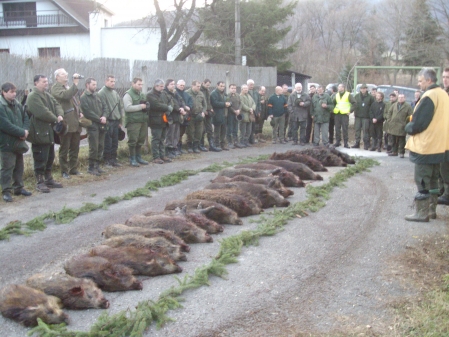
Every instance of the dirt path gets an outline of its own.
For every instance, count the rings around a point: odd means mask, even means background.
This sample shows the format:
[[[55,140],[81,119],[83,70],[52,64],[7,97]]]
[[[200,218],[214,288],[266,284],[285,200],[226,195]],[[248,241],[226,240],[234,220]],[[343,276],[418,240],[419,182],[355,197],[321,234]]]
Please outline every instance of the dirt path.
[[[168,312],[176,321],[159,330],[151,327],[145,336],[298,336],[302,331],[314,334],[363,331],[368,324],[371,331],[387,332],[391,319],[387,304],[393,299],[406,295],[406,291],[385,271],[388,260],[404,250],[406,245],[412,245],[421,235],[446,232],[449,215],[446,209],[438,207],[439,219],[426,224],[415,224],[404,221],[403,216],[411,211],[410,206],[415,190],[413,182],[413,166],[408,160],[365,151],[348,150],[349,154],[374,155],[381,165],[350,179],[343,187],[335,189],[325,208],[307,217],[291,221],[284,231],[273,237],[261,238],[259,246],[244,249],[237,264],[229,265],[227,279],[211,278],[211,286],[186,292],[184,308]],[[79,217],[68,225],[50,225],[45,231],[34,234],[30,237],[14,237],[10,242],[0,242],[0,286],[24,282],[32,273],[62,271],[62,265],[68,258],[101,242],[101,230],[109,224],[124,222],[129,216],[149,210],[162,210],[167,201],[181,197],[204,186],[216,174],[202,173],[176,186],[161,189],[150,198],[137,198],[110,206],[107,211],[101,210]],[[0,212],[2,225],[13,219],[29,220],[41,209],[60,210],[62,206],[79,207],[84,202],[101,202],[107,195],[118,195],[143,186],[146,181],[183,169],[197,169],[226,160],[235,162],[240,158],[290,149],[288,145],[271,146],[203,155],[199,159],[127,171],[127,175],[113,176],[108,180],[42,195],[10,205],[1,205]],[[138,302],[147,299],[156,300],[161,292],[177,282],[171,275],[144,280],[143,292],[107,293],[111,304],[110,312],[114,313],[128,308],[133,309]],[[194,269],[209,262],[218,252],[220,238],[257,226],[246,217],[244,226],[227,226],[224,233],[215,236],[212,244],[193,245],[187,262],[182,263],[185,273],[192,273]],[[72,329],[87,330],[100,314],[101,310],[69,312]],[[0,316],[0,336],[25,336],[27,330]],[[305,189],[295,189],[292,203],[306,199]],[[325,181],[341,168],[333,168],[324,175]]]

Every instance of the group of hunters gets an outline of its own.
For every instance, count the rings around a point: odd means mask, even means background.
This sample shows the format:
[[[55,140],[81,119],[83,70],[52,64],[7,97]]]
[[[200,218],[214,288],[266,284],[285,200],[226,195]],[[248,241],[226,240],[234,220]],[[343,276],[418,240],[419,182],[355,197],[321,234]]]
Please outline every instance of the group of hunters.
[[[436,109],[434,95],[428,94],[436,85],[436,76],[426,67],[418,77],[430,77],[434,85],[422,86],[415,94],[416,101],[409,105],[401,92],[391,92],[388,102],[384,102],[384,94],[375,90],[369,92],[365,83],[354,96],[347,91],[344,84],[333,87],[329,93],[321,86],[312,86],[305,92],[301,83],[296,83],[291,94],[287,85],[277,86],[274,94],[268,97],[264,85],[257,88],[250,78],[237,94],[237,84],[230,84],[227,89],[224,81],[219,81],[214,90],[210,90],[211,80],[193,81],[187,91],[185,80],[157,79],[149,92],[144,95],[142,78],[132,79],[131,86],[121,98],[115,89],[115,76],[107,75],[104,86],[97,92],[97,82],[93,77],[86,78],[84,92],[79,97],[79,74],[74,74],[70,86],[68,72],[62,68],[55,71],[55,82],[48,91],[49,81],[45,75],[35,75],[33,88],[21,104],[16,98],[16,86],[8,81],[1,86],[0,112],[1,187],[4,201],[12,202],[12,195],[32,195],[24,187],[22,175],[24,168],[23,154],[29,150],[27,143],[31,143],[37,191],[48,193],[51,188],[61,188],[62,184],[53,179],[52,167],[55,156],[55,142],[59,144],[59,160],[62,178],[69,179],[71,175],[82,175],[78,168],[78,158],[82,127],[86,128],[89,147],[88,174],[99,176],[108,168],[121,166],[117,158],[118,143],[125,127],[128,140],[129,162],[132,167],[149,164],[142,156],[142,148],[151,128],[151,142],[152,162],[158,164],[170,163],[173,159],[186,153],[217,152],[249,147],[258,142],[267,142],[262,132],[265,120],[269,120],[272,127],[272,143],[299,145],[303,146],[307,144],[332,146],[349,148],[348,137],[349,113],[355,113],[355,143],[351,148],[360,148],[363,134],[363,149],[372,151],[386,149],[389,155],[404,158],[405,148],[410,149],[410,160],[415,163],[415,178],[418,184],[419,200],[433,200],[438,184],[434,180],[436,163],[444,183],[444,193],[437,202],[449,205],[449,169],[446,164],[449,160],[449,136],[446,144],[439,137],[440,133],[426,133],[431,125],[436,130],[443,127],[420,110]],[[443,73],[444,88],[449,91],[449,67]],[[181,140],[186,133],[186,148]],[[432,151],[436,148],[440,151],[438,156]],[[430,160],[433,169],[426,168]],[[406,134],[411,135],[406,145]],[[449,104],[444,111],[449,113]]]

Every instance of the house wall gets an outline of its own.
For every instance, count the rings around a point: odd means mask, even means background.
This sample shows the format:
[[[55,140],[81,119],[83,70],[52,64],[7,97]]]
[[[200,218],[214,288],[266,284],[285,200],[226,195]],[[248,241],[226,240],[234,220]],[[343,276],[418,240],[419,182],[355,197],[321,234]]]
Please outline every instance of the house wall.
[[[38,56],[38,48],[46,48],[59,47],[60,49],[61,57],[75,58],[88,59],[90,54],[90,44],[89,33],[79,34],[69,35],[62,34],[48,35],[22,36],[0,37],[0,49],[9,49],[11,55],[12,54],[28,57]]]

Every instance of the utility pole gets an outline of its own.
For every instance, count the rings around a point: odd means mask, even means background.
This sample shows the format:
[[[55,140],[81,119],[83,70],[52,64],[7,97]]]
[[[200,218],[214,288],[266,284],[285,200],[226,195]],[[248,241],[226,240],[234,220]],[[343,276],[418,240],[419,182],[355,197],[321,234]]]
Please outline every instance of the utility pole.
[[[240,0],[235,0],[235,65],[241,65],[242,60],[241,51],[241,40],[240,19]]]

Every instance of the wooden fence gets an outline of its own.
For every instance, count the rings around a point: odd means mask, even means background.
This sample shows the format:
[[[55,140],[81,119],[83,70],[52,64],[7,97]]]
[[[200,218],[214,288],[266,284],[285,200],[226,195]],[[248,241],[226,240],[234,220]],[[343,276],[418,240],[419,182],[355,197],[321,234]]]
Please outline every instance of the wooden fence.
[[[98,87],[102,87],[108,74],[114,75],[116,79],[116,89],[120,94],[129,88],[132,77],[141,77],[144,81],[144,92],[153,86],[155,79],[160,78],[165,79],[169,78],[185,80],[187,88],[195,80],[203,81],[210,78],[213,88],[218,81],[225,81],[235,84],[239,87],[250,78],[254,80],[257,86],[264,85],[271,89],[276,85],[276,79],[277,71],[276,67],[253,67],[203,63],[136,60],[131,67],[128,59],[121,59],[101,58],[88,61],[65,58],[25,58],[0,52],[0,83],[13,82],[19,90],[19,97],[26,88],[33,88],[33,75],[42,74],[48,76],[50,87],[54,82],[54,70],[64,68],[69,74],[78,73],[86,77],[94,77],[98,82]]]

